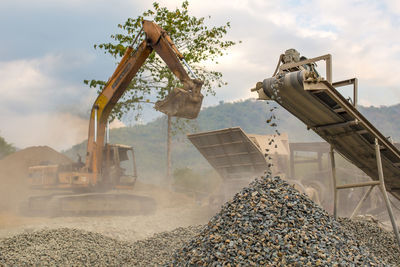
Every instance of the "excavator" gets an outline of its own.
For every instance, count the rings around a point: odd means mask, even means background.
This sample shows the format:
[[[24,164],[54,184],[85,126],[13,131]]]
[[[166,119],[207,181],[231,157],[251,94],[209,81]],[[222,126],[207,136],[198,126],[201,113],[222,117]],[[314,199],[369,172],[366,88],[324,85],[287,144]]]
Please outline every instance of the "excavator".
[[[32,214],[49,213],[53,215],[71,213],[75,214],[102,213],[129,213],[140,214],[147,213],[154,209],[155,204],[152,198],[119,192],[118,191],[133,189],[137,176],[133,147],[108,143],[108,121],[111,111],[128,87],[135,75],[148,57],[154,51],[160,56],[169,68],[180,81],[184,88],[174,88],[165,99],[155,102],[155,109],[168,115],[190,119],[196,118],[201,108],[203,97],[201,90],[203,82],[199,80],[190,68],[166,32],[154,22],[144,20],[142,29],[132,44],[126,50],[120,62],[92,106],[90,116],[86,159],[84,163],[80,161],[70,164],[33,166],[29,168],[29,174],[28,183],[32,189],[45,190],[56,192],[50,194],[33,196],[25,203],[24,212]],[[134,49],[134,43],[143,30],[146,38]],[[181,63],[180,60],[185,64],[189,71],[195,78],[191,79]]]

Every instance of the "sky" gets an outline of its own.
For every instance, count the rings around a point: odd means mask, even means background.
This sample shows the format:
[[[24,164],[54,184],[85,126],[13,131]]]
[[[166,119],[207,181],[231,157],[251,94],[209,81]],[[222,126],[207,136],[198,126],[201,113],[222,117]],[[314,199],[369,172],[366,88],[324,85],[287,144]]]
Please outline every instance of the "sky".
[[[96,91],[83,84],[84,79],[108,79],[116,67],[116,59],[93,48],[94,44],[111,41],[110,35],[119,31],[117,25],[126,21],[128,17],[134,18],[152,6],[152,1],[134,0],[0,0],[0,90],[2,97],[0,101],[0,135],[19,148],[36,145],[48,145],[56,149],[65,149],[87,138],[89,111],[96,97]],[[281,0],[272,1],[266,0],[191,0],[189,6],[190,14],[197,16],[211,16],[207,23],[218,26],[230,21],[232,26],[225,39],[242,42],[228,50],[228,54],[220,59],[218,65],[207,64],[208,68],[222,72],[229,85],[216,89],[216,96],[205,97],[204,107],[215,105],[221,101],[230,102],[257,96],[249,91],[256,83],[272,75],[280,54],[292,47],[308,58],[330,53],[333,58],[333,81],[357,77],[359,81],[359,103],[366,106],[394,105],[400,103],[400,92],[396,69],[400,62],[400,2],[396,0],[371,1],[367,0],[311,0],[307,1]],[[145,123],[161,115],[148,107],[141,122]],[[180,5],[182,1],[170,0],[160,0],[159,4],[173,9]],[[351,87],[340,88],[344,95],[351,95]],[[133,124],[133,120],[127,117],[122,121],[126,124]]]

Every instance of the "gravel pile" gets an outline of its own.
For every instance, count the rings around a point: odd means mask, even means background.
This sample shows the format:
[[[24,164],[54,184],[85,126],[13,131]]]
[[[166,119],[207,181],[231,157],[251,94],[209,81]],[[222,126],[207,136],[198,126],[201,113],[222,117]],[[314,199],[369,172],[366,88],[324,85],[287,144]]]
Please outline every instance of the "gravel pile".
[[[268,265],[277,266],[304,266],[333,265],[350,266],[359,265],[375,266],[387,263],[374,256],[357,240],[337,222],[322,209],[304,195],[300,193],[284,181],[277,177],[273,178],[268,176],[257,180],[237,194],[232,201],[226,203],[218,214],[213,217],[202,232],[174,254],[171,265],[185,266],[192,265],[231,266],[235,265],[250,266]]]
[[[151,266],[165,264],[171,257],[174,251],[180,247],[200,231],[201,227],[178,228],[173,231],[157,234],[150,238],[132,243],[118,240],[96,233],[73,229],[64,228],[49,230],[43,230],[35,232],[22,234],[9,238],[4,239],[0,241],[0,265],[11,266],[31,265],[40,266],[110,266],[118,266],[122,265],[133,266]]]
[[[377,222],[372,221],[358,220],[351,220],[347,218],[340,218],[339,221],[343,227],[354,235],[364,246],[368,247],[369,251],[375,255],[385,259],[390,264],[394,266],[400,266],[400,250],[393,232],[389,232],[384,230],[378,226]]]
[[[133,250],[132,258],[129,263],[129,265],[147,266],[163,265],[169,262],[175,250],[181,248],[184,244],[188,242],[204,228],[204,226],[191,226],[186,228],[178,228],[170,232],[165,232],[157,234],[150,238],[140,241],[135,242],[132,246],[132,252]]]
[[[233,200],[225,204],[219,213],[213,217],[206,226],[187,227],[157,234],[150,238],[134,242],[122,241],[97,233],[68,228],[48,229],[20,234],[9,238],[0,239],[0,266],[18,266],[25,265],[48,266],[103,266],[107,265],[118,266],[124,265],[129,266],[196,266],[200,265],[221,266],[257,266],[261,265],[280,266],[365,266],[400,265],[400,254],[393,235],[381,229],[373,222],[342,220],[337,222],[307,197],[279,178],[266,177],[256,181],[236,195]]]
[[[0,243],[0,264],[12,266],[31,265],[44,266],[53,265],[62,266],[79,265],[117,265],[123,262],[127,262],[131,256],[131,252],[129,248],[129,243],[127,243],[103,236],[103,235],[95,233],[66,228],[59,228],[61,229],[46,230],[30,233],[26,233],[2,240]]]

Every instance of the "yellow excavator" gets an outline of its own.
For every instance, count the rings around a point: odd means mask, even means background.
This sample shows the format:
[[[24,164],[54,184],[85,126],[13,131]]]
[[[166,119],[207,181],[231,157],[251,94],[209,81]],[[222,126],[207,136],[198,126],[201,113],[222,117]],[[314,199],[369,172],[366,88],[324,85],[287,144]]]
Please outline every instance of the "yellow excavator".
[[[34,196],[30,197],[24,207],[24,211],[32,214],[43,213],[49,213],[53,215],[71,213],[75,214],[102,213],[129,213],[140,214],[149,212],[154,209],[155,204],[153,199],[128,193],[114,192],[118,190],[132,189],[137,178],[133,147],[122,145],[109,144],[106,136],[109,116],[113,108],[128,87],[133,78],[153,50],[159,55],[182,84],[184,88],[175,88],[165,99],[155,103],[155,108],[167,115],[192,119],[197,117],[201,107],[203,96],[200,92],[203,82],[197,79],[191,79],[188,75],[180,61],[184,63],[190,72],[196,77],[166,32],[159,26],[153,22],[144,20],[142,29],[146,37],[135,50],[133,46],[135,42],[127,48],[125,53],[113,74],[94,103],[90,115],[87,150],[85,163],[80,161],[72,164],[32,166],[29,170],[28,182],[31,188],[42,190],[52,190],[52,194]]]

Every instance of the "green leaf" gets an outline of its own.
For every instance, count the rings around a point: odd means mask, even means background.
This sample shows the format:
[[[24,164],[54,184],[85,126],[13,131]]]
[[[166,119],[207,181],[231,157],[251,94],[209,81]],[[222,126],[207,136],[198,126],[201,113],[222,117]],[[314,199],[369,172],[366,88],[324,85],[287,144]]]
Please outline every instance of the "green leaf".
[[[125,22],[117,25],[119,31],[111,36],[112,42],[108,43],[95,44],[94,47],[115,58],[119,61],[126,49],[126,46],[131,44],[133,40],[139,32],[142,26],[142,20],[145,18],[154,21],[162,27],[170,36],[191,67],[199,77],[204,80],[203,91],[205,95],[215,95],[215,89],[227,84],[222,79],[222,73],[205,68],[203,64],[207,61],[216,61],[221,56],[225,54],[228,49],[236,44],[236,42],[224,39],[231,26],[230,21],[220,26],[212,26],[211,16],[198,17],[191,15],[189,8],[189,1],[184,0],[179,7],[170,10],[166,7],[162,6],[156,0],[149,9],[138,16],[133,18],[127,18]],[[168,68],[159,56],[153,52],[149,56],[129,85],[126,91],[114,108],[111,115],[112,118],[121,118],[126,114],[130,112],[136,112],[136,117],[140,118],[141,102],[152,102],[152,99],[163,99],[174,87],[181,86],[179,81]],[[89,85],[90,88],[97,88],[99,92],[104,88],[106,81],[94,80],[84,80],[84,84]]]

